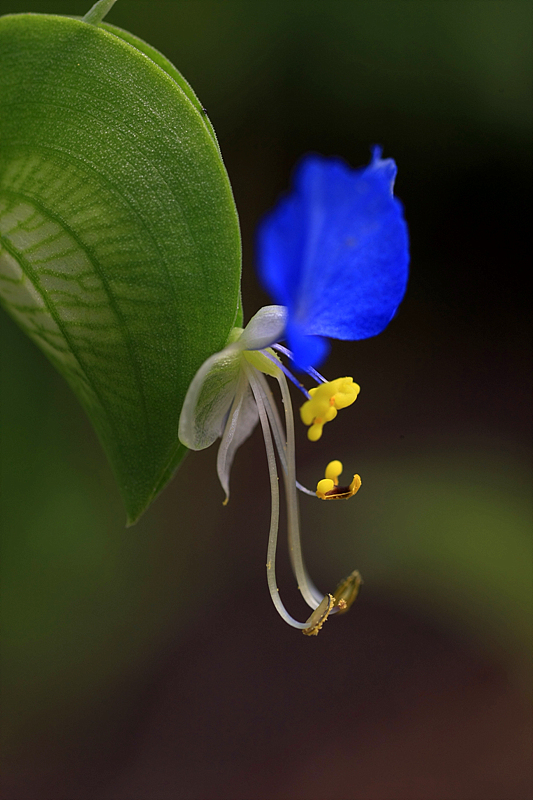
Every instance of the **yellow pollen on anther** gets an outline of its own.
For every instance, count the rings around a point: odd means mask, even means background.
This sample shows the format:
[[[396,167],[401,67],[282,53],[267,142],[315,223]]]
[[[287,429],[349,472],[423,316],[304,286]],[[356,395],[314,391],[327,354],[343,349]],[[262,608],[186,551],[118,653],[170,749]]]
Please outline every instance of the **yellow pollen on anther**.
[[[301,407],[300,412],[302,422],[309,427],[308,438],[312,441],[316,441],[321,438],[323,426],[326,422],[332,421],[337,415],[337,411],[350,405],[355,401],[361,388],[350,377],[346,377],[323,383],[309,391],[310,397]]]
[[[349,486],[341,487],[338,484],[338,478],[342,471],[342,462],[335,460],[326,465],[325,478],[319,481],[317,485],[316,494],[319,498],[324,500],[335,499],[348,499],[356,494],[361,485],[361,480],[359,475],[354,475],[353,479]]]
[[[332,460],[327,466],[325,472],[325,478],[332,480],[335,485],[338,485],[338,476],[342,473],[343,467],[342,463],[338,460]]]
[[[359,572],[356,569],[352,574],[339,583],[333,595],[336,609],[340,613],[346,613],[357,597],[360,587],[363,582]]]
[[[317,496],[321,499],[327,499],[326,497],[327,493],[333,491],[335,485],[334,484],[333,480],[329,479],[323,479],[318,482],[316,492]]]
[[[327,594],[319,605],[311,615],[307,621],[307,627],[302,630],[303,634],[307,636],[317,636],[334,605],[335,599],[331,594]]]

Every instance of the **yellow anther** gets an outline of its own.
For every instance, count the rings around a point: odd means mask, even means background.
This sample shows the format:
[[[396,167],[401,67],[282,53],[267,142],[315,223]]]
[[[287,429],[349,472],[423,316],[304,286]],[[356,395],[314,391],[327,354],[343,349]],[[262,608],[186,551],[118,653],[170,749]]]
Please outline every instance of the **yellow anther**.
[[[332,480],[335,485],[338,485],[338,476],[342,473],[343,467],[342,463],[338,460],[334,460],[329,463],[326,468],[325,473],[326,478]]]
[[[314,442],[319,440],[322,434],[322,424],[316,424],[311,426],[308,432],[308,436],[309,440]]]
[[[325,596],[320,604],[311,615],[307,621],[308,627],[302,630],[303,634],[307,636],[316,636],[320,631],[335,603],[334,597],[330,594]]]
[[[333,491],[335,486],[334,481],[330,479],[323,479],[318,482],[316,492],[317,496],[321,499],[327,499],[327,493]]]
[[[333,397],[334,404],[337,409],[345,408],[353,403],[356,399],[360,390],[360,386],[353,382],[353,378],[343,378],[331,383],[337,384],[338,387]]]
[[[356,570],[349,576],[339,583],[333,595],[336,607],[339,613],[346,613],[355,600],[358,594],[360,587],[363,582],[360,573]]]
[[[353,479],[349,486],[342,487],[338,485],[338,478],[342,471],[342,463],[337,460],[331,462],[327,465],[325,473],[326,477],[318,482],[317,487],[316,494],[319,498],[324,500],[335,499],[348,499],[357,493],[361,485],[361,480],[359,475],[354,475]]]
[[[355,401],[360,390],[359,386],[353,382],[353,377],[344,377],[320,385],[310,390],[310,399],[303,404],[300,410],[302,422],[309,427],[308,438],[312,441],[316,441],[321,438],[323,425],[335,418],[339,409],[347,407]]]

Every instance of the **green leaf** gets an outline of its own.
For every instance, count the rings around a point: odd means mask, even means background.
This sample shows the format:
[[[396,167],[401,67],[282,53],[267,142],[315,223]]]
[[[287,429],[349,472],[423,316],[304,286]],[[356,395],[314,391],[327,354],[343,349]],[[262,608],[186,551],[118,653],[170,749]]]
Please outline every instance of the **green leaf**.
[[[215,132],[204,108],[190,85],[181,74],[167,58],[157,50],[147,43],[129,32],[107,23],[102,23],[101,27],[113,34],[121,38],[146,55],[165,71],[180,87],[185,94],[200,113],[203,122],[218,147],[218,143]]]
[[[178,440],[178,421],[185,393],[200,364],[223,347],[236,318],[240,300],[240,233],[232,193],[212,128],[192,90],[171,64],[141,40],[110,26],[96,26],[71,18],[30,14],[0,17],[0,302],[66,378],[90,417],[110,461],[124,499],[130,524],[135,521],[169,480],[187,450]]]

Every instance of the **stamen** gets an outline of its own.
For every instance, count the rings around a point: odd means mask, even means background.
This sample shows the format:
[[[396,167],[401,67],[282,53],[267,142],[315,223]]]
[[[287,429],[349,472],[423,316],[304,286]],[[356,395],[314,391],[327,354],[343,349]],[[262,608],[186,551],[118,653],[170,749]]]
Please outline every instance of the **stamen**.
[[[277,405],[274,400],[270,387],[263,374],[259,372],[255,375],[263,395],[263,399],[282,468],[285,474],[288,474],[286,449],[287,448],[286,437],[281,420]],[[296,481],[296,486],[298,490],[310,496],[315,497],[316,493]]]
[[[359,489],[361,485],[361,480],[359,475],[355,475],[351,483],[348,487],[338,487],[338,476],[342,473],[343,467],[342,463],[337,460],[333,460],[327,466],[325,472],[326,477],[318,482],[317,486],[316,495],[321,499],[347,499],[355,494]]]
[[[319,383],[326,383],[327,381],[317,370],[312,367],[308,367],[305,371],[309,376],[313,378]],[[292,361],[294,361],[293,353],[287,348],[282,345],[276,343],[271,346],[271,348],[277,350],[282,353]]]
[[[243,366],[256,402],[263,431],[269,472],[271,491],[271,520],[267,551],[267,580],[272,600],[276,609],[285,622],[293,627],[303,630],[309,627],[309,622],[302,623],[295,621],[285,608],[280,598],[276,580],[275,564],[279,521],[279,490],[275,454],[268,419],[259,385],[254,373],[254,369],[243,360]]]
[[[339,613],[344,613],[349,610],[356,598],[363,581],[359,572],[356,569],[352,574],[339,583],[334,593],[334,609]]]
[[[326,479],[331,479],[336,487],[338,484],[338,476],[342,473],[343,467],[342,463],[338,460],[330,461],[325,470],[325,475]]]
[[[295,444],[294,421],[291,399],[287,383],[284,377],[281,373],[277,378],[280,386],[285,411],[287,440],[287,470],[285,483],[286,487],[288,518],[289,553],[294,573],[298,583],[298,587],[304,599],[310,607],[314,609],[322,602],[324,595],[316,587],[310,578],[304,563],[301,547],[298,502],[295,481]]]
[[[322,434],[323,425],[337,417],[337,411],[350,405],[354,402],[358,395],[360,388],[350,376],[325,383],[310,390],[310,399],[301,406],[300,413],[302,422],[309,427],[308,438],[312,441],[318,441]]]
[[[304,635],[310,636],[317,635],[328,617],[334,606],[335,600],[333,596],[327,593],[320,604],[311,615],[307,621],[308,626],[302,631]]]
[[[328,493],[333,491],[335,487],[333,480],[329,479],[323,479],[318,482],[317,486],[316,495],[321,499],[326,499]]]
[[[305,397],[309,399],[311,395],[305,388],[302,383],[298,381],[298,380],[282,362],[276,358],[276,356],[268,352],[268,350],[264,350],[260,352],[262,352],[265,356],[279,367],[283,372],[296,387],[303,393]]]
[[[272,600],[280,616],[291,626],[302,630],[305,635],[317,635],[330,614],[346,612],[356,598],[361,581],[359,573],[355,572],[339,584],[334,595],[322,595],[311,581],[304,563],[301,548],[299,522],[299,512],[296,492],[294,422],[290,394],[284,372],[279,369],[267,372],[277,378],[280,388],[286,417],[285,436],[280,416],[264,374],[248,359],[243,359],[243,370],[255,399],[264,436],[271,490],[271,520],[267,551],[267,580]],[[302,597],[314,611],[305,623],[300,623],[289,614],[281,600],[277,586],[275,566],[279,521],[279,486],[274,443],[278,452],[283,473],[287,503],[287,517],[290,560]],[[334,496],[353,496],[361,484],[359,476],[355,476],[350,487],[338,487],[338,478],[342,471],[341,461],[332,461],[327,466],[325,479],[328,483],[328,492],[324,494],[324,499]],[[344,397],[339,399],[339,407],[343,407]],[[338,379],[344,382],[348,379]]]

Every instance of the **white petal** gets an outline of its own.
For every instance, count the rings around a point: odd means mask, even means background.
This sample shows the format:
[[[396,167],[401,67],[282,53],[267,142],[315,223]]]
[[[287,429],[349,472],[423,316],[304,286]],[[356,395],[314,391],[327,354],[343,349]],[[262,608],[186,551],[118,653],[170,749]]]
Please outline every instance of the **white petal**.
[[[277,305],[271,305],[260,309],[249,322],[239,340],[239,346],[247,350],[260,350],[273,344],[283,337],[287,319],[287,311],[286,307]]]
[[[186,395],[179,422],[179,437],[182,443],[192,450],[199,450],[209,447],[221,433],[224,423],[237,391],[241,366],[242,348],[236,344],[231,344],[205,361],[194,377]]]
[[[222,487],[226,494],[226,501],[229,497],[229,476],[235,453],[239,446],[250,436],[258,421],[259,417],[256,403],[244,372],[241,373],[237,390],[226,424],[217,456],[217,471]]]

